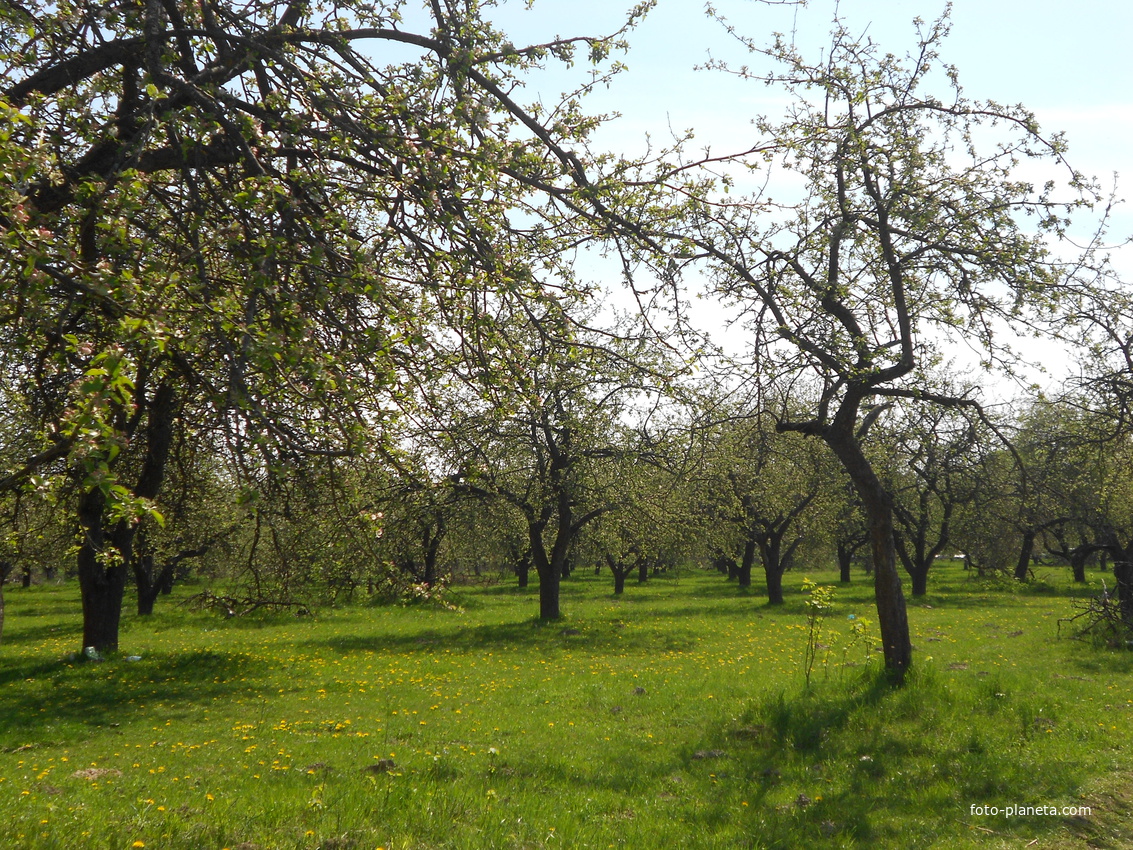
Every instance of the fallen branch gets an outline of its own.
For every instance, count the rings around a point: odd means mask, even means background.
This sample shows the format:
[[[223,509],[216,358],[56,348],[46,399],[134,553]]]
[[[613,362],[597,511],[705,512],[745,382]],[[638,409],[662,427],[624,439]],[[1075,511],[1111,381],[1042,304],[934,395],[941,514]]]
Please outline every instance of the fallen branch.
[[[245,616],[255,611],[263,609],[275,612],[289,610],[293,611],[296,616],[308,616],[313,613],[307,604],[300,601],[263,599],[214,594],[209,589],[188,598],[182,602],[198,610],[208,609],[221,611],[228,618]]]
[[[1061,638],[1061,628],[1064,623],[1073,627],[1073,632],[1070,636],[1075,639],[1104,640],[1107,645],[1116,648],[1133,648],[1133,630],[1124,618],[1120,603],[1116,596],[1109,591],[1103,582],[1103,589],[1101,593],[1085,600],[1073,600],[1072,605],[1076,613],[1058,620],[1058,634]]]

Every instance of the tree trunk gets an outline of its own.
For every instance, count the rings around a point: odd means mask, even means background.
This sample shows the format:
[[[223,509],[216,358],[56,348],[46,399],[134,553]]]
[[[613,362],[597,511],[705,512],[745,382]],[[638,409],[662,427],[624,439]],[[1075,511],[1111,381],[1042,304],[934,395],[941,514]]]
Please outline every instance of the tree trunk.
[[[426,546],[424,554],[424,565],[423,582],[426,586],[431,588],[435,586],[438,578],[437,569],[437,564],[440,542],[440,537],[430,539],[426,537]]]
[[[895,682],[900,684],[912,662],[912,651],[906,605],[897,566],[892,499],[877,476],[855,437],[851,421],[839,427],[829,427],[823,433],[823,437],[839,459],[850,478],[862,502],[867,519],[874,577],[875,600],[885,665]]]
[[[851,581],[851,570],[853,554],[855,550],[848,547],[840,541],[837,545],[837,557],[839,566],[840,578],[840,582],[848,585]]]
[[[116,551],[109,542],[103,524],[106,501],[101,489],[95,488],[84,493],[80,500],[78,511],[81,537],[77,560],[83,612],[83,648],[92,647],[99,652],[115,652],[118,647],[118,636],[126,575],[126,552]]]
[[[557,620],[561,618],[560,601],[561,573],[556,571],[554,574],[540,575],[539,593],[540,597],[540,620]]]
[[[931,556],[926,556],[922,547],[918,546],[911,553],[907,540],[900,537],[899,531],[895,535],[895,549],[901,563],[911,580],[911,592],[913,596],[924,596],[927,592],[927,576],[933,560]]]
[[[1074,583],[1086,583],[1086,562],[1089,557],[1089,552],[1082,552],[1075,550],[1070,554],[1070,564],[1073,576]]]
[[[537,572],[539,580],[540,620],[556,620],[561,618],[560,605],[561,573],[561,564],[555,569],[551,569],[549,564],[547,570],[539,569],[537,564]]]
[[[625,586],[625,582],[628,572],[620,569],[612,569],[614,577],[614,591],[615,595],[619,595],[623,594]]]
[[[1018,561],[1014,573],[1014,577],[1020,581],[1024,581],[1028,579],[1033,552],[1034,543],[1036,535],[1034,530],[1028,529],[1023,536],[1023,540]]]
[[[638,563],[637,567],[638,571],[638,583],[644,583],[647,581],[649,574],[649,562],[647,558],[641,558]]]
[[[79,501],[78,518],[82,536],[77,559],[84,622],[83,631],[83,648],[91,647],[100,652],[116,652],[127,571],[132,563],[134,539],[139,525],[120,520],[108,531],[104,524],[107,512],[106,496],[97,486],[85,492]],[[150,400],[145,438],[146,454],[132,495],[146,499],[154,499],[160,491],[165,475],[165,468],[172,445],[176,409],[174,392],[169,384],[159,385]]]
[[[757,547],[756,540],[749,538],[745,546],[742,563],[740,565],[737,573],[738,583],[741,588],[748,588],[751,584],[751,574]]]
[[[525,553],[515,560],[515,571],[517,576],[519,588],[526,588],[529,584],[529,578],[531,563],[531,558],[529,553]]]
[[[535,566],[539,581],[540,620],[556,620],[560,618],[560,597],[562,566],[561,558],[556,558],[554,549],[549,557],[542,538],[542,527],[533,527],[528,530],[531,547],[531,558]]]
[[[1126,560],[1114,560],[1113,571],[1116,582],[1116,586],[1122,621],[1129,627],[1133,629],[1133,562]]]
[[[768,602],[772,605],[780,605],[784,603],[782,584],[782,579],[784,571],[784,564],[780,556],[781,552],[781,540],[773,537],[759,548],[763,562],[767,586]]]
[[[927,565],[922,565],[908,570],[911,578],[911,592],[912,596],[917,597],[924,596],[927,592],[927,578],[929,570]]]
[[[145,554],[135,560],[134,574],[137,592],[137,612],[139,616],[147,616],[152,615],[155,603],[160,590],[159,585],[154,576],[154,562],[152,554]]]
[[[784,599],[782,585],[782,577],[783,573],[781,569],[770,569],[765,566],[765,571],[767,584],[768,600],[770,605],[780,605],[784,603]]]

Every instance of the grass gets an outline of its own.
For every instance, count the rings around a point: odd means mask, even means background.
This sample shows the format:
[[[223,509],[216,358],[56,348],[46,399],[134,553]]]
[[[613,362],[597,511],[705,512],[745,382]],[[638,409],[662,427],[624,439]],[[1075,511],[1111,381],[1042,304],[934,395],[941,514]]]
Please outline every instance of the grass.
[[[1075,590],[1057,573],[1031,587],[973,581],[947,564],[930,581],[930,595],[909,602],[917,660],[910,682],[897,692],[881,684],[877,660],[867,662],[864,646],[844,647],[854,618],[873,617],[869,581],[838,589],[810,689],[802,685],[807,634],[801,574],[788,574],[788,603],[775,609],[710,573],[659,577],[614,599],[608,576],[572,578],[564,587],[564,622],[535,622],[536,592],[500,586],[455,591],[460,611],[420,607],[328,608],[307,619],[281,615],[229,621],[161,600],[154,617],[125,619],[121,655],[100,664],[72,661],[80,631],[75,588],[7,589],[8,626],[0,652],[0,805],[8,846],[35,848],[460,848],[1133,847],[1133,759],[1125,743],[1133,718],[1133,655],[1055,637]],[[973,814],[972,806],[1090,806],[1085,817]],[[837,576],[819,572],[813,579],[835,585]]]

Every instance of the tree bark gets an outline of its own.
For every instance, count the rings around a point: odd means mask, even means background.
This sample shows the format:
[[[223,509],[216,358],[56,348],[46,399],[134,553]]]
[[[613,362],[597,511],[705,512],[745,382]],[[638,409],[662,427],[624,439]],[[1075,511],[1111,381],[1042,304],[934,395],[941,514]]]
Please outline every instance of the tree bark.
[[[854,485],[866,514],[873,563],[875,598],[885,666],[897,684],[901,684],[912,662],[912,650],[906,606],[897,565],[892,498],[874,471],[857,440],[851,424],[826,428],[821,435],[839,459]]]
[[[749,588],[751,584],[751,575],[754,562],[755,554],[757,550],[757,543],[753,538],[749,538],[745,545],[742,563],[740,565],[737,574],[739,588]]]
[[[139,616],[147,616],[152,615],[160,587],[154,576],[154,560],[152,554],[145,554],[135,559],[134,573],[137,595],[137,612]]]
[[[1029,574],[1036,534],[1033,529],[1028,529],[1023,535],[1023,541],[1021,546],[1019,558],[1014,572],[1014,576],[1018,581],[1023,581],[1027,580]]]
[[[531,547],[531,557],[539,579],[540,620],[560,620],[560,596],[562,569],[561,558],[555,558],[555,549],[549,556],[542,538],[542,526],[535,525],[529,528],[529,539]]]
[[[1089,556],[1089,553],[1072,552],[1070,559],[1070,565],[1072,570],[1073,580],[1076,583],[1086,583],[1086,562]]]
[[[77,560],[83,615],[83,648],[92,647],[99,652],[115,652],[118,648],[119,627],[127,573],[132,562],[137,523],[120,521],[108,530],[105,525],[108,505],[105,494],[96,486],[82,494],[77,512],[82,537]],[[146,454],[132,495],[146,499],[155,499],[164,481],[166,464],[171,450],[176,409],[174,392],[168,383],[158,386],[150,402],[145,437]]]
[[[780,605],[784,603],[782,584],[784,565],[781,556],[781,539],[773,537],[760,547],[767,586],[768,602],[772,605]]]
[[[1133,561],[1125,560],[1114,560],[1113,569],[1122,621],[1129,627],[1133,629]]]
[[[83,616],[83,648],[92,647],[99,652],[115,652],[118,648],[118,635],[126,576],[126,556],[130,553],[115,552],[104,527],[105,497],[100,489],[94,487],[81,496],[78,511],[81,539],[77,559]]]
[[[911,592],[912,596],[917,597],[924,596],[927,592],[927,578],[929,570],[926,566],[913,568],[908,570],[911,578]]]
[[[853,556],[857,547],[850,548],[845,542],[839,541],[837,545],[837,558],[839,566],[840,578],[840,582],[848,585],[851,581],[851,569]]]
[[[428,587],[434,587],[438,579],[437,563],[442,534],[431,535],[427,533],[425,537],[424,566],[423,583]]]

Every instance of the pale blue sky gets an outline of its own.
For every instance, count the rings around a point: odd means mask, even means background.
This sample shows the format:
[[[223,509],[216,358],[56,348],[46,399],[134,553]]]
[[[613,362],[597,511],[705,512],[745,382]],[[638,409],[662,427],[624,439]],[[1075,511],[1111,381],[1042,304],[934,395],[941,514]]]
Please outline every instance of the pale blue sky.
[[[1025,105],[1036,113],[1045,131],[1066,131],[1073,166],[1110,184],[1113,172],[1120,172],[1123,185],[1133,185],[1133,72],[1128,58],[1133,48],[1133,1],[1112,0],[955,0],[952,5],[952,32],[941,48],[942,60],[957,66],[967,96]],[[622,58],[630,68],[611,88],[588,100],[591,111],[619,111],[623,116],[600,137],[605,144],[634,150],[648,133],[663,140],[670,125],[676,130],[695,129],[698,145],[709,145],[717,154],[754,140],[748,121],[760,111],[774,118],[781,109],[781,95],[756,83],[730,80],[721,74],[692,70],[711,55],[745,61],[746,57],[719,24],[705,17],[703,0],[659,0],[657,7],[629,37],[631,50]],[[946,6],[941,0],[812,0],[806,7],[770,6],[755,0],[715,0],[716,9],[757,41],[770,41],[772,32],[795,33],[796,43],[812,56],[826,44],[835,7],[852,30],[866,33],[886,51],[901,55],[914,47],[913,17],[934,20]],[[492,14],[517,42],[613,30],[633,0],[538,0],[528,12],[520,2],[505,3]],[[532,84],[555,95],[568,79],[557,71]],[[1116,223],[1133,234],[1133,216],[1125,212]],[[1122,193],[1133,200],[1133,189]]]
[[[951,33],[940,48],[941,60],[956,66],[966,97],[1012,104],[1021,103],[1034,112],[1045,132],[1064,131],[1070,144],[1069,160],[1074,167],[1110,186],[1115,172],[1120,174],[1118,197],[1133,199],[1133,74],[1128,57],[1133,50],[1133,1],[1114,0],[954,0]],[[628,38],[632,49],[620,59],[630,67],[609,89],[587,99],[587,111],[619,111],[622,116],[597,137],[600,145],[632,154],[643,150],[646,133],[663,144],[670,130],[695,130],[697,145],[721,154],[750,147],[757,139],[749,120],[758,113],[777,119],[786,103],[784,94],[757,83],[692,69],[712,56],[755,63],[716,22],[705,17],[703,0],[659,0],[657,7]],[[851,31],[868,34],[886,52],[902,55],[915,48],[914,17],[934,21],[946,7],[943,0],[813,0],[805,7],[769,6],[756,0],[713,0],[717,10],[757,42],[770,43],[773,32],[791,33],[804,55],[813,56],[826,45],[836,7]],[[537,0],[529,12],[513,0],[491,13],[516,44],[544,42],[555,36],[603,33],[616,29],[633,0]],[[1056,388],[1070,363],[1067,353],[1059,347],[1020,340],[1016,344],[1049,371],[1031,373],[1031,380]],[[527,101],[542,91],[547,102],[586,71],[578,66],[568,73],[556,68],[531,81]],[[1111,220],[1110,241],[1115,244],[1133,235],[1133,204],[1125,204]],[[1114,262],[1126,280],[1133,282],[1133,248],[1117,250]],[[726,315],[707,307],[695,309],[703,326],[721,328]],[[1018,390],[1001,384],[992,394],[1009,398]],[[961,364],[974,361],[961,347],[953,349]],[[1046,177],[1026,174],[1035,183]],[[713,330],[712,336],[734,336]]]

